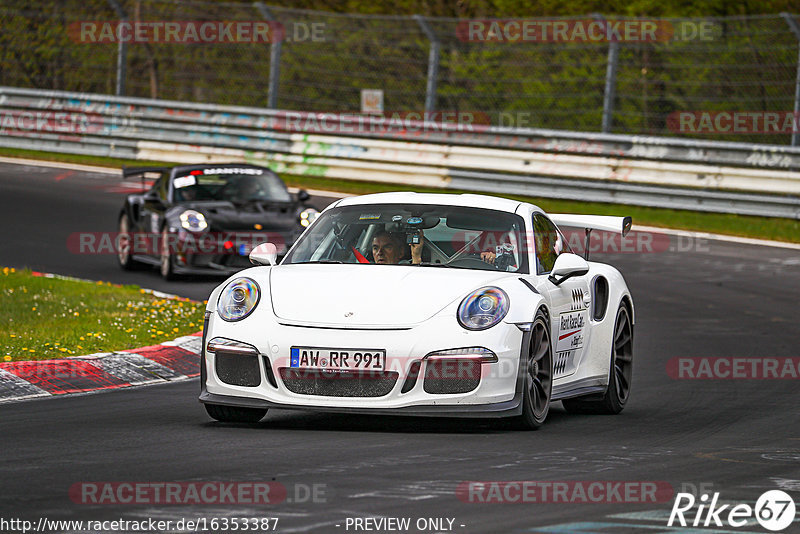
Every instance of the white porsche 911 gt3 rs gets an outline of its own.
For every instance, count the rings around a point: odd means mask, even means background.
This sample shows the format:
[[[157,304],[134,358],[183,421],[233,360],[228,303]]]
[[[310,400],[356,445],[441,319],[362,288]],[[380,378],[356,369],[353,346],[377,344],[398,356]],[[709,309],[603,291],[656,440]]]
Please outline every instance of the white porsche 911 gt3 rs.
[[[523,427],[538,428],[545,420],[551,403],[560,400],[570,412],[620,413],[628,400],[632,376],[634,312],[632,297],[620,272],[609,265],[590,262],[572,252],[558,225],[587,229],[627,233],[632,222],[629,217],[548,215],[535,205],[481,195],[386,193],[343,199],[329,206],[299,239],[278,266],[275,247],[266,242],[249,254],[255,267],[237,273],[215,289],[208,300],[203,337],[200,399],[213,419],[246,423],[260,420],[270,408],[378,414],[461,417],[516,417]]]

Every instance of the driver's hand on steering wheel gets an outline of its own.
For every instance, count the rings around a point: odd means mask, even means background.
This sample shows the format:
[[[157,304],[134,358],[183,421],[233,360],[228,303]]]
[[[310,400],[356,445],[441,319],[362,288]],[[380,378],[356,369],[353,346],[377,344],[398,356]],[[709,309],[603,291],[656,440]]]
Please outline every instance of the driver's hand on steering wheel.
[[[485,251],[480,254],[480,256],[481,260],[487,263],[494,264],[496,258],[496,254],[493,252],[489,251]]]

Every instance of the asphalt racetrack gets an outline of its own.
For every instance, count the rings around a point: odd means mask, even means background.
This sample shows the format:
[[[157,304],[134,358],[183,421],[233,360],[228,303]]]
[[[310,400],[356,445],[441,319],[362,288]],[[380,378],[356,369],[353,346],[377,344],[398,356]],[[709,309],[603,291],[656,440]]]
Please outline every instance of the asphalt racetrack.
[[[734,380],[672,379],[667,371],[669,359],[683,357],[800,357],[800,250],[697,240],[657,253],[597,254],[593,258],[615,264],[625,276],[636,303],[635,360],[632,398],[621,416],[570,416],[556,402],[542,431],[521,432],[502,422],[338,415],[273,410],[256,426],[214,423],[197,401],[198,381],[0,405],[0,518],[29,520],[38,526],[40,520],[172,520],[171,532],[232,532],[211,519],[278,518],[277,532],[364,532],[369,525],[372,532],[552,533],[683,532],[689,529],[666,527],[676,492],[701,489],[731,503],[754,503],[765,490],[784,489],[800,504],[800,417],[798,379]],[[221,279],[207,278],[164,283],[155,270],[122,272],[113,255],[78,255],[67,250],[67,238],[74,232],[114,232],[124,193],[118,176],[6,164],[0,165],[0,265],[122,283],[131,283],[203,300]],[[74,492],[86,482],[204,482],[270,482],[286,489],[285,501],[269,504],[92,504]],[[673,489],[657,502],[615,502],[613,494],[596,502],[583,502],[572,493],[557,502],[482,503],[458,493],[467,481],[600,481],[655,482]],[[393,523],[356,522],[355,518],[411,518],[408,530],[388,529]],[[745,528],[701,528],[692,532],[767,532],[753,521]],[[206,530],[175,527],[181,519],[206,518]],[[44,531],[79,532],[74,526]],[[797,521],[783,532],[800,532]],[[332,200],[316,197],[320,207]],[[0,531],[22,532],[7,525]]]

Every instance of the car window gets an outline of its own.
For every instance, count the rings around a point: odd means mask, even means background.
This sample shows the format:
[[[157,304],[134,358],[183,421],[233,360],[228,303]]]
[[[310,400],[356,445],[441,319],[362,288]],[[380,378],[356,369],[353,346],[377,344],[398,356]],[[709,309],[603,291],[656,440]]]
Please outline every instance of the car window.
[[[517,215],[500,211],[470,207],[404,204],[373,204],[334,208],[323,213],[315,223],[301,238],[282,263],[331,262],[372,264],[387,263],[527,273],[527,260],[523,250],[524,228],[523,219]],[[412,253],[414,246],[420,251],[416,259]]]
[[[168,177],[168,173],[164,171],[161,175],[158,180],[154,186],[154,188],[158,194],[159,198],[161,198],[163,202],[168,202],[168,186],[169,182]]]
[[[537,269],[537,274],[546,274],[551,272],[556,259],[562,252],[570,252],[569,246],[555,225],[546,217],[540,213],[533,214],[533,224]]]
[[[244,204],[252,202],[291,202],[292,199],[283,181],[276,175],[265,169],[249,168],[242,168],[253,174],[233,173],[225,173],[231,169],[212,169],[194,170],[182,175],[177,175],[173,181],[176,202],[189,201],[228,201],[238,204]]]

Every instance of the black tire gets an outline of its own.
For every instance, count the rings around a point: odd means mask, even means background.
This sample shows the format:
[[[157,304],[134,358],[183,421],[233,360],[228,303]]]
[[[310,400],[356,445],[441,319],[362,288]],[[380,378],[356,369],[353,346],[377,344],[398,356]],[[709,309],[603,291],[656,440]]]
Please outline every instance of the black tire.
[[[633,327],[627,307],[623,303],[618,310],[615,322],[608,387],[602,398],[580,398],[566,399],[562,401],[564,408],[571,413],[616,415],[622,412],[629,398],[632,381],[633,349]]]
[[[161,275],[164,280],[169,281],[175,280],[177,276],[174,271],[174,261],[171,252],[169,242],[169,234],[168,230],[165,226],[161,231],[160,254],[160,261],[159,270]]]
[[[524,366],[524,379],[522,406],[523,410],[518,419],[519,426],[524,429],[538,429],[543,425],[549,412],[552,394],[553,360],[549,321],[540,310],[534,320],[531,330],[531,338]]]
[[[268,410],[264,409],[236,407],[212,404],[204,404],[208,415],[214,419],[221,422],[244,423],[255,423],[261,420],[266,414]]]
[[[119,232],[117,242],[117,257],[120,267],[124,270],[132,270],[142,265],[141,263],[133,259],[131,253],[130,224],[130,220],[127,214],[123,212],[120,216],[119,221]]]

